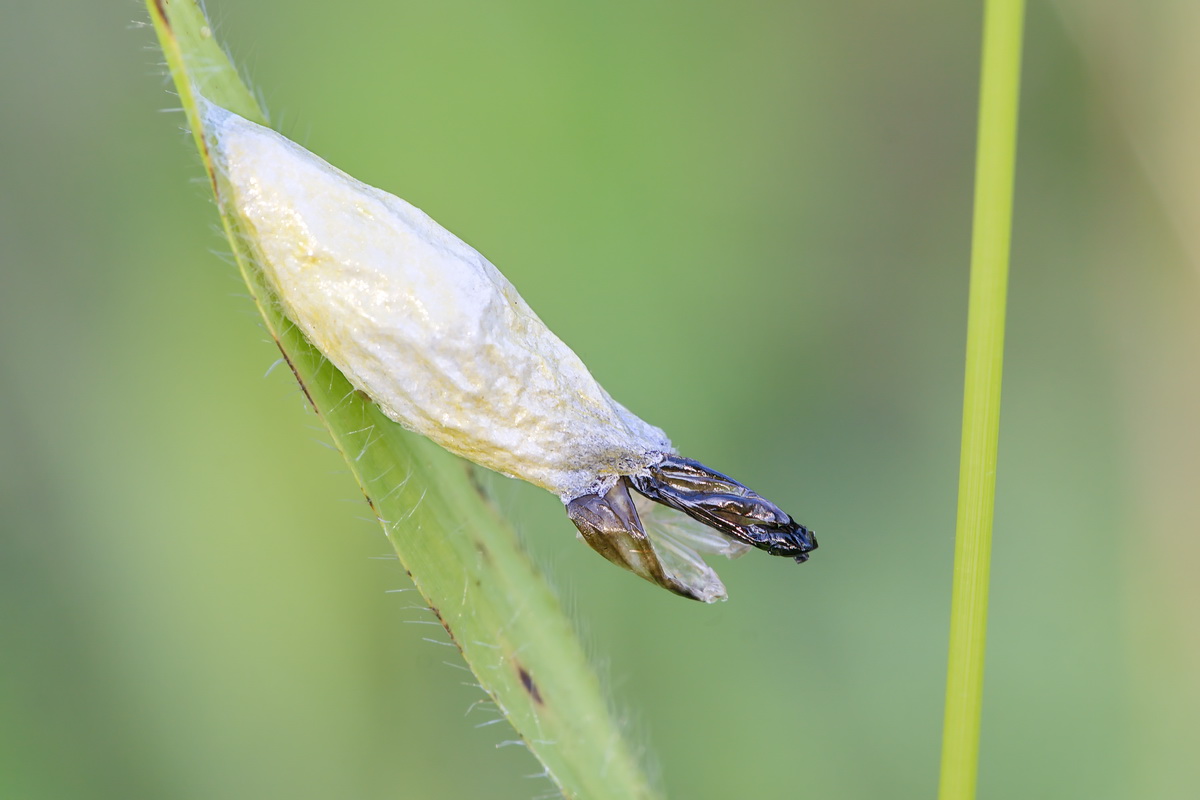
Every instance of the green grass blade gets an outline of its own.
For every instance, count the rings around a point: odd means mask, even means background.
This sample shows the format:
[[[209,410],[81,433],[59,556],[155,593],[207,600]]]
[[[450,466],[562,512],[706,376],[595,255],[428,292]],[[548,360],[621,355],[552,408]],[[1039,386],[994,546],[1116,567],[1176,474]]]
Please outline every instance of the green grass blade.
[[[268,330],[345,460],[405,568],[486,691],[567,797],[624,799],[656,797],[611,715],[598,681],[567,618],[541,576],[536,573],[513,532],[471,482],[467,465],[428,441],[408,433],[382,415],[375,405],[364,400],[282,315],[269,287],[245,250],[234,222],[223,214],[222,221],[240,271]],[[264,114],[215,39],[196,0],[146,0],[149,12],[207,171],[213,176],[192,86],[210,100],[254,121],[265,122]],[[571,529],[564,516],[564,536]]]
[[[999,424],[1007,278],[1011,231],[1024,0],[987,0],[985,12],[969,305],[963,426],[946,698],[939,797],[943,800],[969,800],[974,797],[977,778],[987,616],[987,607]]]

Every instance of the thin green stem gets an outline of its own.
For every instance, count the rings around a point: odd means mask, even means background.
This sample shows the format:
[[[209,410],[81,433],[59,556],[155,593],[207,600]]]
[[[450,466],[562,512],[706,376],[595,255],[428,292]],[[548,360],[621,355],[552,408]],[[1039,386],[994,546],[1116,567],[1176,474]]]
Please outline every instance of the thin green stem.
[[[963,425],[944,729],[939,800],[969,800],[974,799],[977,780],[991,546],[999,424],[1007,278],[1010,245],[1022,44],[1023,0],[986,0],[985,8],[969,306]]]
[[[622,734],[568,619],[510,528],[472,482],[466,464],[425,439],[405,431],[359,395],[284,316],[233,217],[222,212],[222,222],[239,269],[262,320],[358,484],[384,532],[434,616],[476,676],[480,688],[511,723],[526,746],[545,766],[547,775],[567,798],[647,800],[657,796],[641,770],[634,750]],[[147,6],[214,191],[219,188],[206,144],[203,119],[197,112],[196,94],[250,119],[264,123],[264,114],[220,48],[196,0],[147,0]],[[471,754],[465,753],[459,768],[467,768]]]

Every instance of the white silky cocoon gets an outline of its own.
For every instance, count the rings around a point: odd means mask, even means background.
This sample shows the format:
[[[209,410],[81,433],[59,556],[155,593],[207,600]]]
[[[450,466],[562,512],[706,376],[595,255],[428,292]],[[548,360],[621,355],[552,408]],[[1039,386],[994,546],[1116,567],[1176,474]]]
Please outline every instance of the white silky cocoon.
[[[353,385],[371,397],[391,419],[478,464],[547,489],[567,502],[581,495],[606,491],[619,475],[635,474],[674,452],[667,436],[620,405],[599,385],[576,354],[544,325],[503,275],[488,260],[406,201],[356,180],[281,135],[211,104],[205,106],[207,140],[218,174],[222,207],[236,218],[288,316]]]

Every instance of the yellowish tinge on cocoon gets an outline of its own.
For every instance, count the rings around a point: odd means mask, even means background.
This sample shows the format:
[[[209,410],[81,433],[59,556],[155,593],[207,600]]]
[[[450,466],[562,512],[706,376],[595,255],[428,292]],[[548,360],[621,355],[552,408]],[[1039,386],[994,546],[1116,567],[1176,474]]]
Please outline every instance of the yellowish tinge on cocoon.
[[[287,314],[322,353],[391,418],[457,454],[496,471],[528,481],[568,500],[599,488],[598,482],[641,470],[673,451],[666,434],[633,415],[605,392],[576,355],[540,321],[509,281],[485,258],[408,202],[355,180],[274,131],[212,106],[206,123],[216,147],[214,153],[237,216]]]

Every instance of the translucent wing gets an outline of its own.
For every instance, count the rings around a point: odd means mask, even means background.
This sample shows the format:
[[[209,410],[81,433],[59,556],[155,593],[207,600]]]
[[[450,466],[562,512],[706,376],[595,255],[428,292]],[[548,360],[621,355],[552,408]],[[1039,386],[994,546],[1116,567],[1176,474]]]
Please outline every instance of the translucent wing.
[[[731,546],[724,543],[715,543],[714,535],[684,533],[680,536],[656,524],[647,531],[630,496],[626,479],[620,479],[604,495],[585,495],[567,504],[568,514],[585,542],[611,562],[647,580],[682,596],[708,603],[728,598],[726,589],[714,570],[706,564],[689,544],[697,542],[708,551]]]
[[[645,529],[651,540],[660,551],[664,548],[680,549],[706,554],[720,555],[731,559],[740,557],[752,549],[752,545],[734,539],[685,514],[654,502],[640,495],[633,495],[633,501]]]

